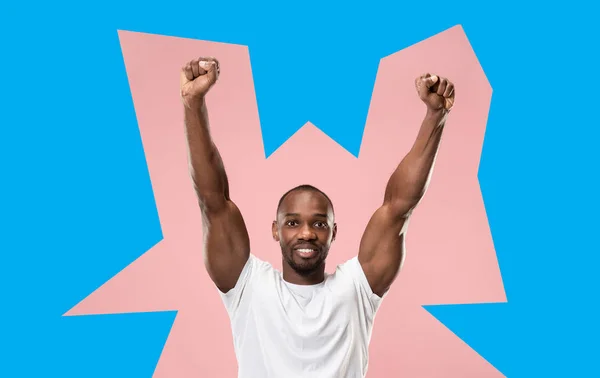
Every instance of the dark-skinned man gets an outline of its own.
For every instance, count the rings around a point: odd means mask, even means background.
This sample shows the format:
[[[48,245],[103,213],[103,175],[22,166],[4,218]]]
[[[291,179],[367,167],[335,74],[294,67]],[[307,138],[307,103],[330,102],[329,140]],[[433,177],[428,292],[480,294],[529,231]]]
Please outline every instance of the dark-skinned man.
[[[249,237],[242,215],[229,194],[228,180],[220,154],[211,138],[205,98],[211,87],[217,82],[220,72],[218,60],[211,58],[200,58],[188,62],[181,70],[181,94],[185,115],[185,127],[189,151],[190,171],[203,219],[205,266],[220,295],[229,314],[240,378],[289,378],[304,377],[327,378],[365,378],[368,365],[368,350],[375,314],[403,264],[407,225],[411,214],[425,193],[431,175],[447,116],[454,102],[454,85],[445,78],[427,74],[415,79],[416,93],[426,105],[426,113],[416,140],[389,180],[382,203],[369,221],[360,243],[357,256],[336,267],[332,275],[325,272],[326,257],[337,232],[333,203],[324,192],[308,184],[294,188],[282,196],[271,229],[274,240],[280,244],[284,269],[280,272],[251,253]]]

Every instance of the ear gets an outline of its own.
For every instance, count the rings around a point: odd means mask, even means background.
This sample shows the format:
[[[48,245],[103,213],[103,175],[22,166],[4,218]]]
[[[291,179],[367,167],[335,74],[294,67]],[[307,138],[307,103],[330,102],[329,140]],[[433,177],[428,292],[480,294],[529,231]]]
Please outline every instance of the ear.
[[[278,242],[280,241],[278,229],[276,220],[275,222],[274,220],[272,223],[272,236],[274,240]]]
[[[332,242],[336,239],[337,231],[337,224],[334,223],[333,227],[332,238]]]

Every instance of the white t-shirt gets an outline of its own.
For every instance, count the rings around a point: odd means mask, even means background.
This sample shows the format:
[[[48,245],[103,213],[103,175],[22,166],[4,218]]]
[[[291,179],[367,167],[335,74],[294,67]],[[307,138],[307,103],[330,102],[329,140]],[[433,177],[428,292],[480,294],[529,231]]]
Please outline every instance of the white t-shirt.
[[[235,351],[238,363],[238,378],[362,378],[366,375],[368,364],[368,350],[374,318],[382,299],[372,292],[357,256],[338,266],[332,275],[327,274],[323,283],[308,286],[291,284],[283,280],[282,273],[251,254],[234,288],[225,294],[219,291],[230,318]]]

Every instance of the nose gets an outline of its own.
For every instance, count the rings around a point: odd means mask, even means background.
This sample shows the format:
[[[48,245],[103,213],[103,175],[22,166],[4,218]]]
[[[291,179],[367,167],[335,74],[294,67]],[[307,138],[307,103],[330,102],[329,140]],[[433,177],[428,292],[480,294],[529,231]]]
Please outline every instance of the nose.
[[[307,225],[306,225],[301,229],[299,237],[303,240],[315,240],[316,238],[316,233]]]

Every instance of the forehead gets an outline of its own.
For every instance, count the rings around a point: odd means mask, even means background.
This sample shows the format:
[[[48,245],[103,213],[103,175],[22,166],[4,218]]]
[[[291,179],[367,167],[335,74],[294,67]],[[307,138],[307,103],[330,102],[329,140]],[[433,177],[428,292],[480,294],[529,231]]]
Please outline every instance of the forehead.
[[[310,215],[318,213],[323,214],[331,215],[332,210],[328,200],[324,195],[318,192],[307,190],[300,190],[289,193],[282,202],[279,213],[282,214],[291,213],[295,213],[303,215]]]

